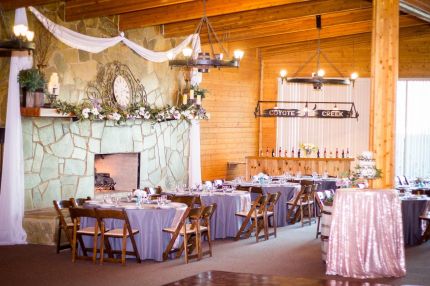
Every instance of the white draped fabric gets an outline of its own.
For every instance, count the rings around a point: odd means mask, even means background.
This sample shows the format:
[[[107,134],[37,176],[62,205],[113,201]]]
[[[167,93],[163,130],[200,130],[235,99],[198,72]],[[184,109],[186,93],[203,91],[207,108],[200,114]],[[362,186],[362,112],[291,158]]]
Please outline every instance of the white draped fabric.
[[[168,61],[170,57],[174,58],[187,46],[191,43],[192,47],[196,46],[195,53],[200,52],[200,39],[198,34],[189,35],[184,41],[168,51],[162,52],[156,52],[145,48],[132,41],[125,38],[122,33],[118,36],[109,38],[103,38],[90,36],[79,33],[62,26],[56,24],[46,17],[33,7],[29,7],[29,9],[47,30],[51,32],[58,40],[71,47],[92,53],[98,53],[119,43],[122,42],[131,49],[144,58],[153,62],[163,62]]]
[[[309,143],[317,145],[320,149],[321,157],[325,148],[327,148],[328,156],[332,150],[334,157],[336,148],[339,148],[339,157],[343,148],[345,152],[349,147],[350,157],[354,157],[358,155],[363,151],[368,149],[369,120],[370,104],[370,79],[366,78],[361,78],[356,80],[354,88],[343,86],[325,85],[321,91],[314,91],[312,85],[294,83],[282,84],[280,78],[278,82],[278,100],[287,101],[312,101],[319,102],[323,101],[330,102],[354,102],[359,115],[359,119],[332,119],[310,118],[277,118],[277,150],[281,147],[284,151],[286,147],[290,156],[291,150],[294,146],[295,152],[301,143]],[[334,109],[334,105],[321,105],[316,106],[320,109]],[[287,107],[303,109],[304,104],[295,106],[289,105]],[[339,110],[351,107],[346,105],[336,105]],[[309,104],[308,108],[310,113],[315,108],[315,104]],[[277,105],[282,108],[282,103]],[[267,147],[263,146],[264,151]]]
[[[190,186],[194,185],[201,184],[202,180],[201,179],[201,169],[200,146],[200,122],[197,120],[191,120],[189,138],[190,138],[189,145],[190,150],[189,161],[189,178],[188,183]]]
[[[6,128],[4,149],[3,170],[1,181],[0,206],[0,245],[26,244],[26,234],[22,226],[22,222],[24,213],[24,171],[23,148],[23,143],[21,121],[19,93],[19,85],[17,81],[17,77],[20,70],[27,69],[32,67],[32,57],[26,52],[13,52],[11,57],[10,68],[6,120]],[[21,19],[26,16],[24,7],[16,10],[16,19]]]

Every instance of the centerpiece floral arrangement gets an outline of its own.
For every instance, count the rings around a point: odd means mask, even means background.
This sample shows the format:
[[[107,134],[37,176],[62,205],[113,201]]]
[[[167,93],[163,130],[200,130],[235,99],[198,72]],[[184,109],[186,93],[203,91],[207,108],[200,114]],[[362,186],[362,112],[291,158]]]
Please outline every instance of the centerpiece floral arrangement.
[[[313,152],[317,152],[318,148],[316,145],[309,143],[303,143],[298,147],[304,151],[307,156],[310,156]]]
[[[189,121],[195,119],[209,119],[210,115],[206,110],[199,105],[190,105],[172,106],[168,105],[163,107],[152,107],[147,104],[132,104],[125,108],[116,107],[106,104],[102,104],[97,100],[87,100],[77,104],[73,104],[60,100],[56,100],[51,104],[56,109],[58,113],[67,114],[72,114],[78,118],[78,120],[88,120],[92,121],[97,120],[111,120],[119,123],[127,120],[140,119],[158,122],[173,120],[185,120]]]

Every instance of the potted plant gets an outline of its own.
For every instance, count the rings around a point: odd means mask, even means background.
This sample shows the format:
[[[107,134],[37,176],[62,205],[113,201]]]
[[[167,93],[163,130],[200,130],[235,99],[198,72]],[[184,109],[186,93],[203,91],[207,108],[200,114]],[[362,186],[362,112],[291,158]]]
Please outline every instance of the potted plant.
[[[20,85],[22,92],[21,104],[26,107],[40,107],[44,105],[44,92],[43,94],[45,84],[45,80],[43,74],[37,69],[32,68],[32,69],[21,70],[18,75],[18,81]]]

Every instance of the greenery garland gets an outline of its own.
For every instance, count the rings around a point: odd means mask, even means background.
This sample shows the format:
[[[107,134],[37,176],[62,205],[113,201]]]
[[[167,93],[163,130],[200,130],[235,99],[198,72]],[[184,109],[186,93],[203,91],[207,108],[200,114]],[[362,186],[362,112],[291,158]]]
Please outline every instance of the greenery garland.
[[[206,110],[199,105],[192,104],[190,105],[172,106],[168,105],[163,107],[152,107],[147,104],[132,104],[125,108],[116,107],[106,104],[100,104],[95,100],[87,101],[77,104],[72,104],[65,101],[58,100],[54,100],[52,107],[56,109],[58,113],[65,114],[71,114],[81,120],[88,120],[92,121],[99,120],[111,120],[117,123],[124,122],[127,120],[142,119],[150,121],[159,122],[174,120],[185,120],[189,121],[193,119],[203,120],[201,119],[209,119],[210,114],[206,112]]]

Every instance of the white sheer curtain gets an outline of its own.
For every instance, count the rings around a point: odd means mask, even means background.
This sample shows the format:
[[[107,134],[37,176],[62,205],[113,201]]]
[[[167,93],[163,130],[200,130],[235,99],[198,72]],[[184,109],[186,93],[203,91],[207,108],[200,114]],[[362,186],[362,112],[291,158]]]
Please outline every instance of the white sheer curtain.
[[[188,183],[190,186],[194,185],[201,184],[201,168],[200,145],[200,122],[197,120],[192,120],[190,126],[190,131],[189,136],[190,140],[189,145],[190,150],[189,157],[189,178]]]
[[[430,80],[399,80],[397,87],[396,114],[396,175],[404,175],[411,178],[418,177],[430,177],[430,115],[428,108],[430,105]]]
[[[280,78],[278,81],[278,100],[289,101],[321,101],[332,102],[336,101],[349,102],[353,101],[359,114],[359,119],[332,119],[310,118],[277,118],[277,150],[281,147],[284,151],[286,147],[290,155],[293,147],[297,153],[297,149],[301,143],[311,143],[316,145],[320,148],[321,158],[323,155],[324,148],[327,148],[327,157],[331,151],[334,157],[336,147],[338,148],[340,157],[343,148],[345,154],[348,147],[350,153],[350,157],[354,157],[363,151],[368,149],[369,119],[370,97],[370,79],[366,78],[357,79],[353,87],[327,85],[320,91],[315,91],[311,85],[294,83],[282,84]],[[334,105],[321,105],[316,108],[334,108]],[[350,108],[345,106],[337,105],[338,109]],[[313,103],[308,106],[310,111],[315,107]],[[301,110],[305,105],[295,106]],[[294,108],[291,104],[288,107]]]
[[[8,90],[8,94],[6,118],[6,128],[4,150],[3,168],[0,198],[0,245],[22,244],[26,244],[26,234],[22,226],[22,222],[24,214],[24,173],[23,144],[21,120],[19,96],[19,85],[17,81],[17,77],[20,70],[32,67],[32,57],[26,52],[13,52],[11,57]],[[16,18],[21,18],[26,17],[24,8],[16,9]]]

